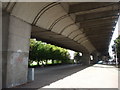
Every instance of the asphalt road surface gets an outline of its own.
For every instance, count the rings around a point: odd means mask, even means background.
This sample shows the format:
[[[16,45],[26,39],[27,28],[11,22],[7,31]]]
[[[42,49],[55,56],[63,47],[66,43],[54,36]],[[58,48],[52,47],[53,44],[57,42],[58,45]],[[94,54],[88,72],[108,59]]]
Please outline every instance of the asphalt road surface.
[[[102,90],[118,90],[118,69],[113,66],[107,65],[101,65],[97,64],[92,66],[86,67],[88,66],[74,65],[68,65],[56,66],[41,68],[36,68],[35,71],[35,81],[22,85],[16,88],[36,88],[40,90],[42,90],[39,88],[43,88],[43,90],[45,90],[44,87],[47,90],[51,88],[84,88],[82,89],[77,89],[80,90],[99,90],[99,88],[105,88]],[[86,88],[90,88],[88,89],[84,89]],[[95,88],[94,89],[90,89],[91,88]]]

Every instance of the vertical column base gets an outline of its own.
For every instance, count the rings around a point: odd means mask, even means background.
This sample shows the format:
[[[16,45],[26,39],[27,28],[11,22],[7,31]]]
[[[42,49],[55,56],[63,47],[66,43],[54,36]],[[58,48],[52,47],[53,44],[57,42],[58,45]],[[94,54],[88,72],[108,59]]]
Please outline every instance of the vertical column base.
[[[84,65],[90,65],[90,56],[91,55],[87,54],[84,53],[81,59]]]
[[[7,58],[10,60],[7,60],[7,77],[6,82],[7,80],[6,87],[10,88],[8,87],[13,87],[18,85],[23,84],[27,82],[27,77],[28,71],[27,73],[28,69],[28,53],[24,52],[16,51],[17,52],[13,51],[9,51],[8,53],[7,51]]]
[[[0,51],[0,90],[2,89],[2,51]]]
[[[0,2],[0,90],[2,89],[2,2]]]

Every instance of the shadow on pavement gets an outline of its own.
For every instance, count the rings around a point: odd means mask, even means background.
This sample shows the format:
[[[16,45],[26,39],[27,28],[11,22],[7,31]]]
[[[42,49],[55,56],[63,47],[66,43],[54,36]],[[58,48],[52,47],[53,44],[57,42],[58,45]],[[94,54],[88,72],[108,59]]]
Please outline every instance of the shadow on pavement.
[[[89,66],[74,65],[63,65],[59,66],[56,66],[58,67],[54,66],[51,68],[41,68],[43,69],[39,68],[35,68],[35,80],[32,82],[26,83],[26,84],[15,87],[16,88],[34,88],[35,89],[36,88],[37,89],[47,85],[49,85],[54,82],[64,78],[71,75],[84,69],[88,67]]]

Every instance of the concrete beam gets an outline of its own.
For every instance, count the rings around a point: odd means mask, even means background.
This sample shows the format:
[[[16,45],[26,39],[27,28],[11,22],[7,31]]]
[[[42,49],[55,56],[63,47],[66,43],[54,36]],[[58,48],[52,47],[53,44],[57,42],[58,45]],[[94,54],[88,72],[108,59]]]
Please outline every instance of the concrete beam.
[[[105,43],[109,43],[109,38],[103,38],[105,39],[101,39],[91,40],[91,42],[92,42],[97,45],[97,44],[101,44],[105,45]]]
[[[97,41],[92,42],[95,46],[99,46],[104,45],[105,46],[109,44],[109,41],[107,40],[97,40],[99,41],[95,40]]]
[[[84,30],[90,29],[91,30],[98,29],[101,28],[99,29],[108,28],[112,28],[117,24],[114,22],[111,23],[110,21],[109,23],[105,23],[101,25],[96,25],[92,26],[84,27]]]
[[[89,20],[95,21],[95,20],[107,18],[107,17],[118,16],[118,10],[115,11],[111,10],[110,11],[96,12],[84,14],[80,15],[76,15],[76,17],[75,21],[78,22],[91,21]]]
[[[80,21],[80,23],[82,23],[93,22],[100,21],[101,22],[103,20],[109,20],[110,19],[111,20],[112,18],[112,21],[116,21],[118,19],[119,15],[113,15],[115,16],[103,17],[97,18],[88,20]]]
[[[80,23],[80,27],[82,28],[87,27],[97,26],[106,24],[110,24],[111,22],[111,24],[115,22],[118,18],[119,17],[117,17],[113,18],[101,19],[93,21],[84,22]]]
[[[69,9],[70,7],[69,12],[69,13],[73,13],[86,11],[95,9],[105,7],[107,8],[109,6],[113,6],[113,5],[118,3],[114,3],[110,2],[112,3],[108,2],[85,2],[81,3],[70,5]]]
[[[107,33],[112,33],[113,35],[113,29],[110,29],[106,30],[108,29],[104,29],[102,30],[91,30],[83,31],[87,34],[85,35],[97,35]],[[90,31],[91,31],[91,32],[90,33]]]
[[[88,28],[88,29],[84,29],[84,32],[90,32],[91,31],[91,32],[98,32],[101,31],[101,32],[104,32],[104,31],[111,31],[111,32],[114,31],[115,28],[114,28],[112,26],[111,27],[98,27],[98,28]],[[112,31],[111,30],[112,30]]]
[[[96,35],[101,36],[107,34],[105,35],[109,34],[113,34],[114,33],[110,31],[112,30],[107,31],[103,31],[105,32],[98,30],[100,31],[90,32],[86,32],[86,36],[92,36]]]
[[[91,38],[92,36],[93,38],[97,37],[95,38],[99,37],[108,36],[108,35],[112,36],[112,35],[111,31],[110,33],[102,33],[101,35],[101,32],[98,36],[97,34],[95,35],[96,34],[90,35],[92,34],[88,35],[86,36]]]
[[[77,51],[83,51],[81,52],[87,51],[84,46],[83,46],[79,43],[73,39],[76,35],[76,34],[80,34],[79,33],[83,35],[81,36],[85,36],[81,33],[81,30],[77,29],[73,30],[72,32],[76,30],[80,32],[78,32],[76,33],[75,31],[75,36],[74,34],[72,39],[72,37],[68,37],[67,35],[67,37],[64,35],[58,34],[57,32],[49,31],[51,30],[46,30],[46,29],[34,26],[32,28],[32,33],[33,31],[32,36],[32,37],[37,38],[39,40],[44,41],[48,43],[54,44],[58,46],[66,48]],[[69,32],[68,36],[70,34]],[[75,47],[78,46],[78,48]],[[69,31],[68,29],[67,31]]]
[[[106,46],[109,45],[109,41],[107,40],[105,41],[96,41],[92,42],[93,45],[97,47],[100,46],[102,49],[102,46]]]

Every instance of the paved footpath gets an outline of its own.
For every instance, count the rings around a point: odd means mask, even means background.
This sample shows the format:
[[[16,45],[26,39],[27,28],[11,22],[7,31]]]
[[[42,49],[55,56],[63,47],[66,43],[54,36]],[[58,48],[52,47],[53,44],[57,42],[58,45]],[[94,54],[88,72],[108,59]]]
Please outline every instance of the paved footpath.
[[[95,90],[99,90],[100,87],[101,88],[107,88],[105,89],[102,90],[118,90],[113,88],[118,88],[118,69],[113,66],[103,65],[99,65],[97,64],[89,67],[88,67],[77,65],[71,65],[55,66],[48,68],[42,68],[44,69],[37,68],[35,71],[35,81],[18,87],[20,88],[46,88],[48,90],[47,88],[98,88],[99,89],[94,89]],[[78,89],[80,90],[94,90],[93,89]],[[112,89],[106,89],[109,88],[111,88]]]
[[[97,65],[96,63],[96,65],[89,67],[83,70],[69,76],[65,78],[55,82],[47,86],[42,87],[45,88],[118,88],[118,69],[112,66],[102,65]]]

